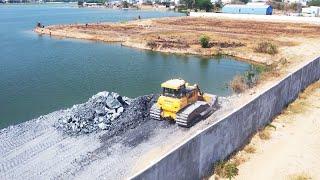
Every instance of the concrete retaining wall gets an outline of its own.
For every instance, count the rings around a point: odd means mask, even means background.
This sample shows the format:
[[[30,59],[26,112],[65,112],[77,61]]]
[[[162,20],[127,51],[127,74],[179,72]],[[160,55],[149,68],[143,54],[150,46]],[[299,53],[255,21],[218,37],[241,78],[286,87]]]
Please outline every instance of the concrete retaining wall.
[[[164,156],[158,161],[144,170],[132,177],[132,179],[193,179],[199,179],[209,174],[212,169],[213,164],[228,157],[232,153],[236,151],[248,142],[249,138],[259,129],[263,127],[271,121],[273,117],[280,113],[284,107],[297,98],[299,92],[305,89],[306,87],[320,78],[320,57],[319,57],[283,79],[271,87],[243,106],[235,110],[226,116],[195,135],[181,145]]]

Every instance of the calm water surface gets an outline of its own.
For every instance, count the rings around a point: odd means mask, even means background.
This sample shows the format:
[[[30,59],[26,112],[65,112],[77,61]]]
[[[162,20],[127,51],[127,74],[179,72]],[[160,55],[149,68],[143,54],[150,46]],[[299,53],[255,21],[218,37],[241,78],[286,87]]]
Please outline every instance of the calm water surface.
[[[226,84],[237,74],[244,73],[251,66],[243,62],[239,62],[229,58],[211,59],[203,59],[193,56],[179,56],[140,50],[122,47],[118,44],[106,44],[98,42],[64,39],[59,39],[36,35],[32,30],[38,20],[45,24],[80,23],[106,21],[125,21],[133,19],[139,16],[146,18],[168,16],[182,16],[182,14],[172,12],[142,11],[129,11],[98,9],[81,9],[65,4],[57,5],[0,5],[0,128],[28,120],[50,112],[84,102],[95,93],[105,90],[112,91],[131,97],[158,92],[160,83],[165,80],[176,77],[180,77],[192,82],[198,82],[203,90],[220,95],[230,95],[230,90],[226,88]]]

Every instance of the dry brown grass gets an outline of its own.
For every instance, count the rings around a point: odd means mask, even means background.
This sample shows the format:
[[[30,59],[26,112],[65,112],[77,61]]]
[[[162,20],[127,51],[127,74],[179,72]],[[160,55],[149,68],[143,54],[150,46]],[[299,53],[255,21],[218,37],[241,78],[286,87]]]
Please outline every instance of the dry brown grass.
[[[256,148],[252,145],[250,144],[246,146],[245,146],[244,150],[246,153],[250,153],[251,154],[256,152]]]
[[[147,44],[147,46],[151,48],[152,49],[154,49],[158,47],[157,43],[154,41],[148,41]]]
[[[302,101],[298,101],[294,102],[288,106],[287,111],[287,113],[300,113],[304,112],[307,107],[307,105],[304,101],[300,100]]]
[[[230,83],[230,87],[232,88],[233,92],[238,93],[238,94],[244,92],[247,88],[248,90],[248,85],[246,84],[245,79],[243,76],[239,75],[237,75],[237,77],[236,75]]]
[[[297,113],[302,113],[306,111],[306,110],[309,106],[308,102],[307,104],[306,101],[307,97],[317,89],[320,88],[320,82],[317,82],[310,86],[301,93],[299,95],[297,100],[292,103],[287,107],[286,111],[284,111],[284,114]]]
[[[289,62],[285,59],[287,58],[281,58],[280,60],[271,64],[265,66],[264,70],[260,75],[260,81],[263,81],[267,79],[280,77],[281,76],[281,72],[280,69],[285,68],[288,63]]]
[[[287,179],[290,180],[310,180],[312,179],[310,175],[308,173],[302,172],[303,173],[298,173],[290,175],[289,175]]]
[[[265,140],[267,140],[271,138],[271,133],[269,129],[267,128],[264,129],[260,131],[259,132],[258,134],[260,139]]]
[[[247,158],[242,155],[237,155],[235,156],[229,161],[237,165],[238,166],[243,163],[246,162]]]
[[[253,49],[257,52],[260,53],[264,53],[273,55],[278,53],[278,47],[274,44],[271,42],[263,41],[265,42],[262,42],[258,43],[258,45]]]
[[[253,35],[266,33],[265,35],[273,36],[278,35],[292,35],[296,34],[301,35],[299,34],[308,35],[317,34],[320,30],[319,26],[311,25],[306,24],[302,26],[290,23],[264,22],[257,22],[253,21],[237,20],[217,19],[209,18],[204,20],[203,18],[172,18],[164,20],[156,20],[157,24],[161,24],[161,26],[165,26],[169,25],[174,26],[182,26],[190,30],[199,30],[204,31],[204,30],[208,31],[230,33],[245,34],[249,34]],[[198,26],[191,26],[196,24]]]

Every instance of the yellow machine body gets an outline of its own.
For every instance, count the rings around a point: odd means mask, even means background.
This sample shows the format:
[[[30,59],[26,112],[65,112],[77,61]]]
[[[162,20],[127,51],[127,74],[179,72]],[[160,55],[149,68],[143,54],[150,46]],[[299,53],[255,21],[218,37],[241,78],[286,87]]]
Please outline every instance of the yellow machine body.
[[[204,101],[205,99],[196,84],[191,86],[183,80],[179,79],[173,79],[165,82],[161,84],[162,89],[163,87],[163,91],[162,93],[158,99],[157,104],[158,108],[161,109],[160,117],[162,118],[175,120],[178,112],[190,104],[192,104],[199,100],[203,100]]]

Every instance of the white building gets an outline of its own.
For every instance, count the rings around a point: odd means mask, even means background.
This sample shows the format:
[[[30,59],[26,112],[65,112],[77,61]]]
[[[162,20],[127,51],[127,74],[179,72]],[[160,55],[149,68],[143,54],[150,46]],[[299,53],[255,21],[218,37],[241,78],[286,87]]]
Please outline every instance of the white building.
[[[304,16],[319,17],[320,17],[320,7],[314,6],[310,6],[312,7],[302,8],[302,15]]]

